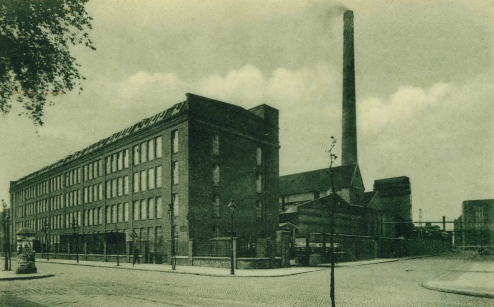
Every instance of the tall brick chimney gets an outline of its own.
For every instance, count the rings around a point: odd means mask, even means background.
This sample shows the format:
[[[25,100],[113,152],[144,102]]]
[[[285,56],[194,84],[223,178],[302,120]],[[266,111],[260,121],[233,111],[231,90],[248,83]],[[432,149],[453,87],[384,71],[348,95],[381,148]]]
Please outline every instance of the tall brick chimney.
[[[342,131],[342,165],[357,163],[357,137],[356,114],[355,74],[354,51],[354,36],[353,11],[346,10],[343,17],[344,21],[343,56],[343,85],[342,104],[343,108]]]

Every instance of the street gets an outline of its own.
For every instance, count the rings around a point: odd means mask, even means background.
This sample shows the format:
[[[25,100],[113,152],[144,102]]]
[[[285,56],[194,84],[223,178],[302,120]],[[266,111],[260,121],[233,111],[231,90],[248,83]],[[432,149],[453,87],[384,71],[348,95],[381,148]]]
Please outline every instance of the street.
[[[249,306],[329,306],[329,269],[292,276],[278,277],[218,277],[183,274],[90,267],[45,263],[38,263],[38,271],[53,273],[54,277],[30,280],[0,281],[0,306],[114,306]],[[336,267],[336,306],[493,306],[494,300],[490,299],[438,292],[423,288],[420,284],[429,280],[440,278],[444,280],[455,278],[466,262],[449,256],[391,262],[361,266]]]

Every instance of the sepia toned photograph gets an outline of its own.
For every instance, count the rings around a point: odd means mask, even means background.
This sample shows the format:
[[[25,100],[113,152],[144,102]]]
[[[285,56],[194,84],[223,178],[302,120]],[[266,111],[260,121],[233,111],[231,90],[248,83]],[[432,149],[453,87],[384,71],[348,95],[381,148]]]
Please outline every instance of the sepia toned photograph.
[[[0,307],[99,306],[223,306],[227,307],[295,306],[408,306],[494,306],[494,1],[483,0],[0,0]]]

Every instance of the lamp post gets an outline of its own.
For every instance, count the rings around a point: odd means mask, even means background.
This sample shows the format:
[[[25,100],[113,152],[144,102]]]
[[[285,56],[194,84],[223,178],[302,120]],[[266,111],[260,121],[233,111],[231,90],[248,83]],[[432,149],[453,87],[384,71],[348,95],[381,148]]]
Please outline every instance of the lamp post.
[[[174,208],[174,204],[173,202],[169,204],[170,224],[170,229],[171,235],[170,240],[171,238],[170,255],[170,260],[172,268],[172,270],[176,270],[176,258],[175,253],[176,255],[175,244],[175,226],[174,221],[175,215]]]
[[[76,257],[76,262],[79,263],[78,246],[77,237],[77,233],[76,231],[78,227],[77,221],[75,217],[75,215],[72,220],[71,226],[73,230],[74,239],[75,243]]]
[[[234,269],[235,265],[234,264],[234,220],[235,204],[233,201],[233,199],[230,199],[230,201],[228,205],[229,210],[230,208],[231,218],[231,269],[230,274],[233,275],[235,274]]]
[[[46,249],[46,253],[47,261],[49,261],[49,251],[50,253],[49,244],[49,222],[47,221],[45,221],[41,230],[43,231],[45,235]]]

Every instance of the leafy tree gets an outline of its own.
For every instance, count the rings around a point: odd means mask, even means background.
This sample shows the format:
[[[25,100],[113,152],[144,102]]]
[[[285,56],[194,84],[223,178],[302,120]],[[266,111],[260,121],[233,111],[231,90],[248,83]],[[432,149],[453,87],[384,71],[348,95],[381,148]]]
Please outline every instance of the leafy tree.
[[[53,103],[48,97],[60,95],[72,90],[77,86],[82,90],[80,80],[85,78],[79,73],[78,64],[75,58],[70,55],[69,45],[83,45],[95,51],[95,48],[87,33],[92,27],[91,23],[92,19],[86,11],[84,6],[88,0],[0,0],[0,110],[4,115],[9,113],[12,107],[12,103],[16,101],[25,109],[21,114],[27,115],[35,125],[43,125],[42,117],[46,102]]]

